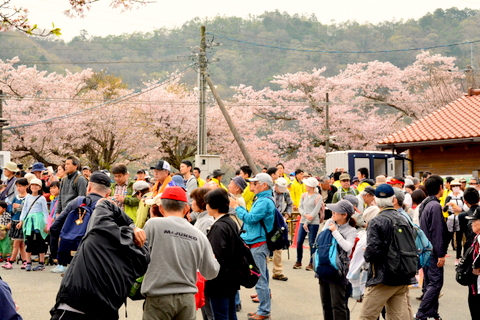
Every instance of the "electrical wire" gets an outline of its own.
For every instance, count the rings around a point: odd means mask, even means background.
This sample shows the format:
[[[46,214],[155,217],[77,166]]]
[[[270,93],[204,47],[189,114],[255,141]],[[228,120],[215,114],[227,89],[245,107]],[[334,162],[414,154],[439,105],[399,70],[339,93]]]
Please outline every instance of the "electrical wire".
[[[188,61],[191,59],[179,59],[175,60],[157,60],[135,61],[23,61],[21,60],[14,64],[27,64],[50,65],[61,65],[65,64],[69,65],[92,64],[133,64],[156,63],[166,63],[177,62]]]
[[[449,47],[457,46],[467,44],[478,43],[480,40],[476,40],[456,43],[424,47],[414,48],[401,49],[383,50],[361,51],[340,51],[304,49],[300,49],[283,47],[268,45],[260,44],[232,38],[208,32],[205,33],[207,34],[234,42],[255,46],[275,49],[291,51],[295,51],[315,53],[340,54],[355,54],[378,53],[389,53],[398,52],[417,51],[431,49]]]
[[[15,126],[11,126],[5,127],[0,128],[1,131],[7,130],[11,131],[12,130],[35,125],[43,123],[55,121],[67,118],[73,116],[105,106],[115,104],[120,101],[134,97],[150,91],[164,84],[168,81],[170,82],[178,78],[184,74],[181,74],[193,65],[190,65],[180,71],[178,75],[174,77],[171,76],[158,81],[154,84],[142,90],[138,89],[130,93],[120,97],[100,104],[89,108],[84,109],[64,115],[42,120],[36,121],[29,123]]]

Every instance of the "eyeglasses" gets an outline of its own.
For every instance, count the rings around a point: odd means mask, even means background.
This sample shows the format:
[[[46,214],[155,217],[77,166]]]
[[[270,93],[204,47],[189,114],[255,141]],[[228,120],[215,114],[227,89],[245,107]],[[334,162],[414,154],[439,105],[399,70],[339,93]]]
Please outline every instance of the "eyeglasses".
[[[470,183],[470,185],[477,185],[479,183]]]

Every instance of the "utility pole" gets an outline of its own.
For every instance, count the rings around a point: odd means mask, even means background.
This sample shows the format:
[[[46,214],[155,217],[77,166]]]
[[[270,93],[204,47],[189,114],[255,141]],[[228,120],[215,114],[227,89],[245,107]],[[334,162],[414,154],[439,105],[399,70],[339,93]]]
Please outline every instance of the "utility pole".
[[[326,109],[325,126],[325,133],[326,137],[325,144],[325,152],[328,153],[329,151],[330,129],[329,131],[329,93],[326,93],[326,106],[325,111]]]
[[[4,91],[0,90],[0,119],[3,119],[3,92]],[[3,130],[0,130],[0,151],[3,151]],[[2,120],[1,128],[3,128],[3,122]],[[4,124],[7,125],[9,124]]]
[[[221,99],[212,81],[207,74],[205,77],[208,84],[214,97],[215,98],[234,137],[249,167],[251,168],[253,175],[255,175],[258,173],[257,168],[246,147],[230,116]]]
[[[206,82],[205,77],[207,60],[206,55],[206,43],[205,26],[201,26],[201,39],[199,55],[198,85],[199,91],[199,114],[198,131],[197,154],[204,155],[207,153],[207,140],[206,117]]]

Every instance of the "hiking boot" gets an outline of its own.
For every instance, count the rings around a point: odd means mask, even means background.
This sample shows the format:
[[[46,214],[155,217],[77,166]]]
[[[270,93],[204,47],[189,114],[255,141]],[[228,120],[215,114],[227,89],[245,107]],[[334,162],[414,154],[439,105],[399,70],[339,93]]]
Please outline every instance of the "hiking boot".
[[[66,269],[65,267],[61,265],[57,265],[57,266],[49,271],[52,273],[63,273],[67,270]]]
[[[259,315],[255,313],[253,314],[252,314],[248,316],[248,320],[258,320],[271,319],[270,316],[265,316]]]
[[[31,271],[32,267],[31,263],[27,263],[25,270],[27,271]]]
[[[293,267],[293,269],[301,269],[302,268],[302,264],[300,262],[296,262]]]
[[[24,261],[21,267],[21,269],[26,269],[27,265],[27,263],[28,262]]]
[[[313,267],[312,263],[309,263],[305,269],[307,271],[313,271]]]
[[[276,280],[285,281],[289,280],[288,279],[288,277],[287,277],[282,274],[278,275],[274,275],[273,274],[272,279]]]
[[[424,296],[423,292],[422,295],[418,297],[416,297],[416,300],[422,301]]]
[[[12,269],[13,267],[10,261],[7,261],[6,263],[2,265],[2,268],[4,268],[8,270]]]
[[[37,267],[33,268],[33,271],[44,271],[45,269],[45,268],[44,264],[39,264]]]

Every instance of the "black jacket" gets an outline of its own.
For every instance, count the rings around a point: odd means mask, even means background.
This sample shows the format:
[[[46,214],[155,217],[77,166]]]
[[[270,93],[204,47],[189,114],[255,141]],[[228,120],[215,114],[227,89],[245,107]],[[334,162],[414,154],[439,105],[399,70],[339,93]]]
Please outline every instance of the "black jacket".
[[[102,319],[118,319],[118,310],[126,300],[128,293],[136,279],[144,275],[147,269],[150,258],[148,250],[146,245],[141,248],[133,243],[134,235],[130,226],[131,220],[119,207],[109,201],[101,201],[96,207],[91,219],[94,219],[91,230],[85,235],[75,256],[62,281],[56,300],[56,305],[52,311],[56,309],[60,303],[65,303],[71,307],[83,312],[93,320]]]
[[[387,254],[392,241],[393,231],[393,225],[391,220],[384,215],[395,215],[401,217],[401,214],[392,207],[383,211],[368,223],[367,232],[367,246],[364,255],[365,261],[370,263],[370,264],[366,286],[368,287],[382,283],[389,286],[394,286],[407,285],[415,283],[415,279],[401,279],[386,272]]]
[[[205,292],[211,297],[233,297],[240,288],[238,281],[239,280],[232,275],[232,267],[235,262],[235,258],[238,253],[235,248],[235,239],[238,235],[238,228],[236,224],[232,219],[229,214],[226,214],[212,224],[208,233],[207,237],[212,247],[215,256],[220,265],[220,270],[216,278],[206,282]]]
[[[433,259],[444,257],[446,253],[448,244],[448,232],[445,220],[443,216],[442,208],[438,199],[434,196],[429,196],[420,204],[419,211],[421,212],[419,217],[420,223],[420,227],[432,244],[433,248],[432,255]]]

